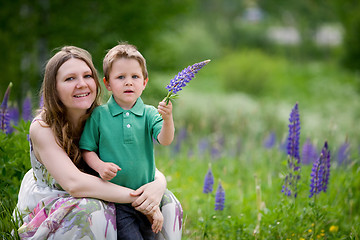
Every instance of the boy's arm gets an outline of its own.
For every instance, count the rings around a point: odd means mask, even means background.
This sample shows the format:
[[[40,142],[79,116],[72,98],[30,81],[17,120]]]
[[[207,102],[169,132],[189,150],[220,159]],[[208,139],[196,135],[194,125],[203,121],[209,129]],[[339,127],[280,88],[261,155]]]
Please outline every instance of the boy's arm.
[[[172,104],[170,100],[167,106],[164,101],[163,101],[159,103],[158,107],[158,111],[161,115],[163,119],[163,125],[161,130],[159,134],[158,135],[158,140],[160,144],[165,145],[170,145],[172,142],[174,138],[174,133],[175,129],[174,128],[174,124],[172,112]]]
[[[110,180],[116,176],[117,172],[121,170],[121,168],[115,164],[110,162],[104,162],[100,159],[96,153],[91,151],[83,150],[82,155],[85,162],[94,170],[99,173],[99,174],[102,179],[107,181]]]

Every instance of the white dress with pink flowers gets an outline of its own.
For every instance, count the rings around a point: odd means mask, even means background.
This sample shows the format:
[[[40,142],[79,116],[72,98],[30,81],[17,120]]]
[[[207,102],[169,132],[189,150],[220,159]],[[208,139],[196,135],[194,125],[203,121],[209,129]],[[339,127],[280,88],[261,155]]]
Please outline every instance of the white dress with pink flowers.
[[[47,171],[47,169],[36,158],[31,147],[30,152],[30,156],[32,168],[27,172],[22,181],[18,197],[17,207],[13,214],[23,221],[18,231],[20,239],[113,239],[117,239],[116,228],[116,217],[114,204],[100,200],[91,198],[76,198],[71,196],[61,188]],[[162,231],[157,235],[157,239],[169,239],[173,240],[181,239],[182,227],[182,209],[180,203],[170,191],[166,191],[161,204],[161,209],[164,216],[164,223]]]

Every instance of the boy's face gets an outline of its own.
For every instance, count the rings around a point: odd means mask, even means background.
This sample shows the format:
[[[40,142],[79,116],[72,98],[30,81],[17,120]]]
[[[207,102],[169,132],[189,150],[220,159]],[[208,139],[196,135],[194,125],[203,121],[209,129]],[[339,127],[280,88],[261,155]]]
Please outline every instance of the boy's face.
[[[130,58],[121,58],[114,61],[109,76],[109,80],[104,82],[107,90],[112,91],[115,100],[119,106],[126,110],[131,109],[141,95],[146,86],[148,79],[144,79],[141,67],[138,61],[134,59]]]

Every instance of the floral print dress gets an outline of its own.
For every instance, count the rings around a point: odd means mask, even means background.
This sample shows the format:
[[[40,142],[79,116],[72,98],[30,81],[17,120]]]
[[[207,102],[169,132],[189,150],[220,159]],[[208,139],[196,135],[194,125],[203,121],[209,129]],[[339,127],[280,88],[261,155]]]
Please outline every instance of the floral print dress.
[[[14,212],[15,217],[20,218],[23,223],[17,231],[21,239],[89,239],[93,240],[102,239],[117,239],[115,207],[113,203],[91,198],[76,198],[71,196],[61,188],[61,187],[52,177],[41,163],[36,159],[30,142],[30,157],[32,168],[25,174],[20,187],[17,206]],[[181,204],[171,192],[167,190],[165,193],[161,203],[161,210],[164,216],[164,221],[163,228],[159,234],[157,234],[156,239],[181,239],[182,231],[182,220],[183,214]]]
[[[30,157],[32,168],[25,175],[22,181],[19,193],[17,207],[14,213],[23,220],[23,225],[17,230],[21,239],[116,239],[116,228],[115,209],[114,204],[91,198],[76,198],[71,196],[60,187],[48,172],[44,166],[36,158],[30,145]]]

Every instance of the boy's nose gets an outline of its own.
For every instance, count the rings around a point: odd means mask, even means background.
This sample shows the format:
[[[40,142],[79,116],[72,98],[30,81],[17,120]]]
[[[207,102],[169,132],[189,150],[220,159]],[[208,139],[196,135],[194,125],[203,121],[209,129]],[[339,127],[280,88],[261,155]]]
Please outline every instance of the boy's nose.
[[[132,85],[132,81],[130,79],[126,79],[125,84],[127,86]]]

